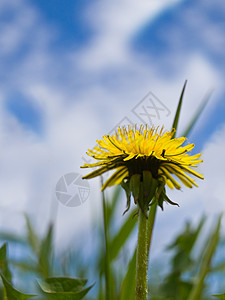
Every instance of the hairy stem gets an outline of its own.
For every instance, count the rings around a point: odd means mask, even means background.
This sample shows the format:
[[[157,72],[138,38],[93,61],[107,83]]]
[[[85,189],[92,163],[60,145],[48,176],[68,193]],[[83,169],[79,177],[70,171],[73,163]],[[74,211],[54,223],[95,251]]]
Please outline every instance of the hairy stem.
[[[143,210],[139,209],[138,222],[138,237],[137,246],[136,267],[136,300],[146,300],[147,298],[147,271],[148,265],[147,244],[147,220],[145,214],[141,211]]]

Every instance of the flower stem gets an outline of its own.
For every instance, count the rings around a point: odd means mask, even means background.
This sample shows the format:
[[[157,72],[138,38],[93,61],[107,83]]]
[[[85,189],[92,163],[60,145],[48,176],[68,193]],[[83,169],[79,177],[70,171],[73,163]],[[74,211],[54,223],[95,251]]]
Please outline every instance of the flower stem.
[[[147,220],[145,214],[141,211],[143,210],[139,209],[138,222],[138,237],[137,246],[136,267],[136,300],[146,300],[147,298],[147,269],[148,265],[147,244]]]

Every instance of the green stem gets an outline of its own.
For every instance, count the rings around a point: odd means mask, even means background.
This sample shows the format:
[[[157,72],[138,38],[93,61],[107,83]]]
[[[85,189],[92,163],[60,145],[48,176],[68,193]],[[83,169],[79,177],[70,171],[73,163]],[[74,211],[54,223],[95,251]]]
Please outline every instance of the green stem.
[[[102,192],[102,197],[103,215],[104,229],[105,247],[105,293],[106,299],[110,300],[111,299],[110,294],[110,271],[109,254],[108,239],[107,220],[107,210],[105,198],[104,192]],[[101,181],[104,181],[102,179],[101,177]],[[102,182],[101,183],[102,186]]]
[[[148,215],[147,232],[147,254],[149,258],[150,249],[151,245],[152,236],[155,220],[157,208],[157,201],[155,201],[155,203],[150,206],[149,217]]]
[[[145,215],[139,207],[138,224],[138,237],[137,246],[136,267],[136,300],[146,300],[147,298],[147,269],[148,265],[147,244],[147,220]]]

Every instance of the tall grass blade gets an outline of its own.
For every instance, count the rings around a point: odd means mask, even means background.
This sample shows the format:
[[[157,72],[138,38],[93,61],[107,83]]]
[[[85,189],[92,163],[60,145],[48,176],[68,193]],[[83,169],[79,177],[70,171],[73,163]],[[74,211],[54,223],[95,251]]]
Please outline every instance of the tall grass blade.
[[[121,191],[122,190],[120,186],[116,186],[113,194],[112,197],[111,201],[107,202],[107,227],[111,226],[110,225],[110,223],[114,215],[119,198]]]
[[[51,274],[52,251],[52,247],[53,231],[53,226],[50,224],[46,235],[43,240],[40,247],[39,258],[39,267],[41,274],[45,277],[49,277]]]
[[[111,300],[110,283],[110,269],[109,252],[109,248],[108,229],[108,225],[107,207],[104,190],[101,194],[102,194],[102,202],[103,216],[104,230],[105,248],[105,260],[104,258],[105,265],[104,263],[105,269],[105,299]],[[101,186],[103,183],[103,179],[101,175]]]
[[[5,243],[1,246],[0,251],[0,270],[1,272],[7,280],[11,281],[11,277],[12,277],[11,273],[9,269],[7,255],[8,250],[8,246],[7,243]]]
[[[184,94],[187,82],[187,80],[186,80],[183,87],[180,97],[177,108],[173,123],[172,128],[176,129],[175,130],[174,135],[173,133],[173,138],[175,137],[178,125],[178,123],[180,115],[183,99]]]
[[[127,273],[122,283],[120,300],[125,300],[129,299],[130,300],[134,300],[135,296],[135,285],[136,267],[136,249],[130,261],[128,268]]]
[[[129,215],[124,222],[120,229],[116,234],[110,243],[110,259],[111,261],[116,258],[119,252],[126,242],[130,236],[137,222],[137,218],[134,217],[134,211],[131,211]]]
[[[36,233],[30,220],[30,219],[26,213],[25,215],[26,223],[27,235],[27,239],[29,244],[35,255],[38,255],[40,243],[39,238]]]

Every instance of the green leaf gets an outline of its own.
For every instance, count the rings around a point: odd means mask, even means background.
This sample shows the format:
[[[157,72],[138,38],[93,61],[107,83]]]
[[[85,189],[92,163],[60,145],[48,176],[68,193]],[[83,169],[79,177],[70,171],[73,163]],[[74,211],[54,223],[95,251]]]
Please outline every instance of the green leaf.
[[[130,300],[134,300],[135,296],[135,285],[136,267],[136,250],[135,250],[133,255],[129,264],[127,273],[123,281],[121,289],[121,293],[120,300],[125,300],[129,299]]]
[[[132,232],[137,222],[136,218],[134,216],[134,211],[131,211],[123,224],[118,232],[111,241],[110,244],[109,248],[110,250],[110,260],[112,260],[116,258],[119,252],[124,245],[127,240]]]
[[[86,285],[87,281],[87,279],[74,278],[60,277],[49,277],[42,281],[40,285],[41,286],[43,290],[50,292],[62,292],[60,291],[69,292],[74,292],[79,291]]]
[[[43,292],[48,298],[48,299],[65,300],[78,300],[83,298],[93,286],[94,284],[86,288],[83,288],[87,282],[87,280],[85,279],[75,278],[57,277],[51,277],[53,278],[48,278],[43,281],[39,281],[39,284]]]
[[[40,247],[39,258],[39,267],[40,271],[44,276],[45,277],[49,277],[49,276],[51,272],[51,268],[52,250],[52,245],[53,231],[53,227],[51,224],[48,229],[46,237],[43,239]]]
[[[37,295],[31,295],[22,293],[14,288],[10,282],[1,274],[0,275],[5,288],[6,294],[8,300],[23,300],[27,299],[31,297],[35,297]]]
[[[11,273],[8,266],[7,253],[7,249],[8,247],[6,242],[0,249],[0,269],[2,273],[5,277],[7,279],[10,281],[11,281]]]
[[[211,96],[213,91],[209,91],[205,96],[202,101],[197,111],[193,117],[191,121],[187,127],[182,135],[183,136],[187,137],[190,133],[200,116],[204,110],[204,109],[206,106]]]
[[[178,104],[176,112],[173,123],[172,128],[173,128],[177,131],[178,124],[181,108],[184,94],[187,82],[187,80],[186,80],[183,87],[180,98]],[[176,132],[174,132],[173,137],[174,138],[176,134]]]
[[[214,295],[212,296],[222,299],[220,300],[225,300],[225,293],[223,294],[218,295]]]

